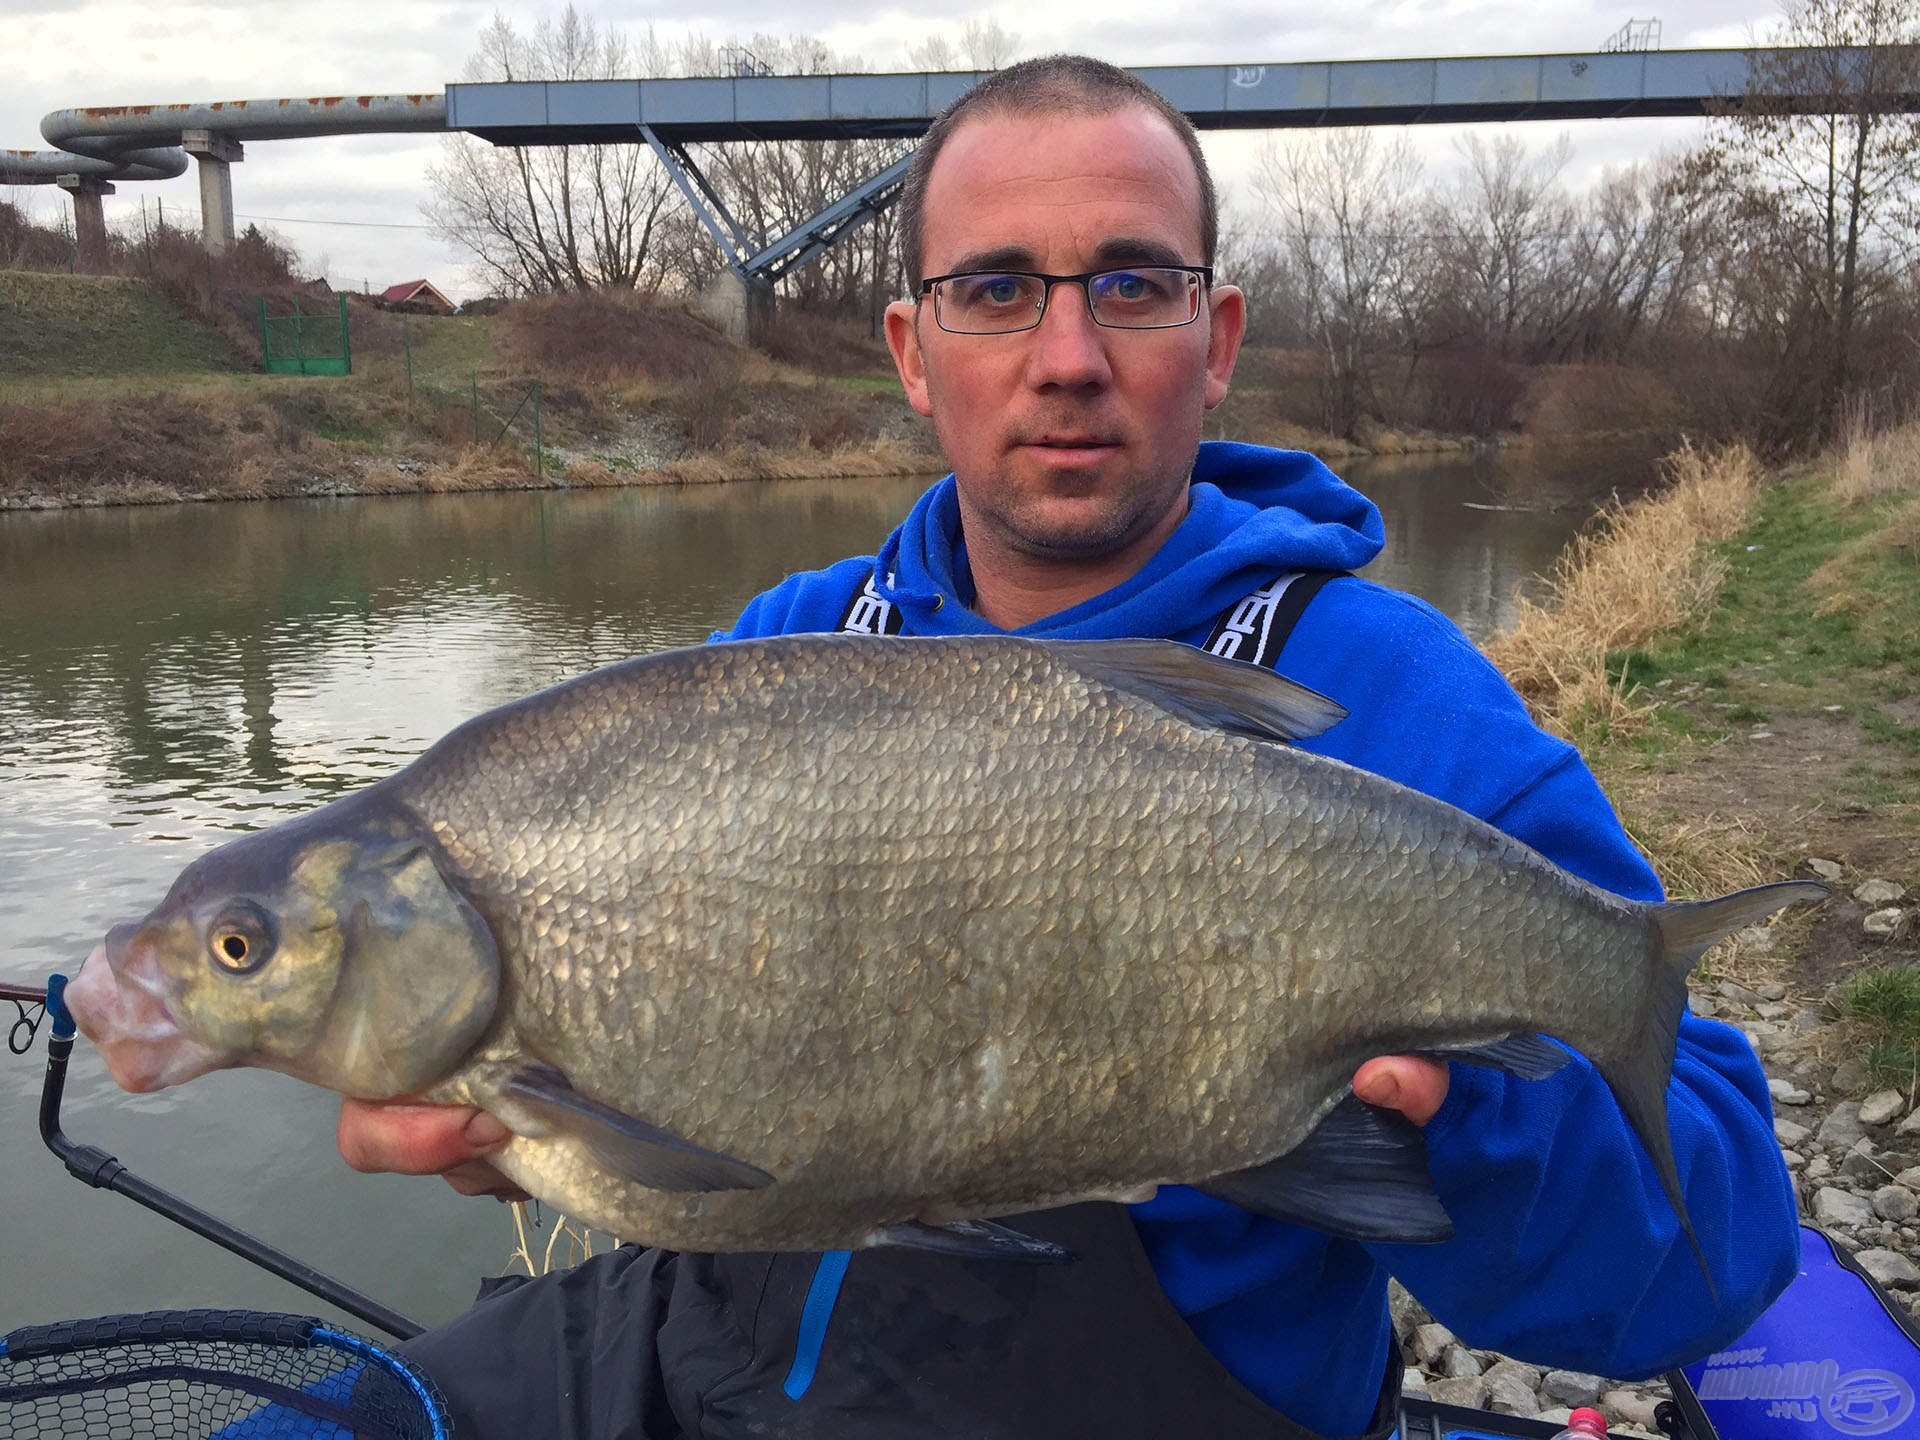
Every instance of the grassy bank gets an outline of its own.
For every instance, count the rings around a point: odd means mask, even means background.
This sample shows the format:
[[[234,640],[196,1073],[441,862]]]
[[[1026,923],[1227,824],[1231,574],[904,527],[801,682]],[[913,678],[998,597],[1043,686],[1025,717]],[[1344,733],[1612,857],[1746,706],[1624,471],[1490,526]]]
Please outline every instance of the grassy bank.
[[[928,471],[940,466],[930,427],[904,404],[885,349],[862,329],[807,315],[784,315],[759,350],[735,346],[678,307],[598,294],[519,301],[488,317],[399,317],[348,297],[355,373],[337,380],[261,374],[251,323],[257,285],[273,290],[273,310],[329,308],[265,258],[244,274],[204,269],[204,257],[168,282],[0,271],[0,508],[507,488],[629,485]],[[1209,418],[1207,436],[1307,449],[1331,458],[1469,450],[1485,440],[1438,430],[1374,428],[1340,439],[1309,427],[1318,407],[1312,356],[1255,349],[1244,354],[1229,401]],[[1565,376],[1542,373],[1536,382],[1543,435],[1568,424]],[[530,388],[541,383],[541,452],[535,457]],[[1577,389],[1599,395],[1606,387],[1590,376]]]
[[[1868,877],[1884,878],[1920,896],[1920,426],[1855,438],[1816,464],[1768,477],[1745,451],[1681,452],[1671,463],[1674,484],[1657,496],[1605,516],[1571,553],[1541,602],[1525,606],[1516,628],[1489,647],[1546,724],[1575,739],[1676,896],[1699,896],[1806,872],[1815,859],[1838,869],[1834,900],[1816,910],[1797,910],[1712,956],[1709,977],[1786,983],[1796,994],[1856,1008],[1859,1045],[1920,1044],[1920,939],[1910,917],[1886,936],[1868,933],[1852,890]]]

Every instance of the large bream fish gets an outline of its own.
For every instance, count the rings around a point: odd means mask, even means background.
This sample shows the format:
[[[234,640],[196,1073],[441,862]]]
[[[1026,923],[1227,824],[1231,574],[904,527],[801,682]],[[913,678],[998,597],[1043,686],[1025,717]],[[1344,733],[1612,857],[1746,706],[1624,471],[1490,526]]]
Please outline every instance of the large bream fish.
[[[1339,720],[1339,706],[1265,671],[1168,643],[801,637],[684,649],[615,665],[477,717],[382,783],[199,858],[145,920],[115,928],[67,993],[122,1086],[145,1091],[235,1064],[273,1068],[357,1097],[419,1096],[482,1105],[515,1132],[496,1164],[547,1203],[620,1237],[692,1251],[854,1248],[885,1242],[1050,1259],[1052,1249],[985,1218],[1189,1182],[1255,1210],[1365,1239],[1440,1239],[1449,1232],[1413,1125],[1351,1099],[1355,1067],[1379,1054],[1455,1054],[1535,1075],[1565,1060],[1560,1038],[1600,1067],[1686,1223],[1663,1111],[1688,969],[1715,939],[1825,889],[1795,881],[1700,903],[1642,905],[1591,887],[1473,817],[1399,785],[1284,744]]]

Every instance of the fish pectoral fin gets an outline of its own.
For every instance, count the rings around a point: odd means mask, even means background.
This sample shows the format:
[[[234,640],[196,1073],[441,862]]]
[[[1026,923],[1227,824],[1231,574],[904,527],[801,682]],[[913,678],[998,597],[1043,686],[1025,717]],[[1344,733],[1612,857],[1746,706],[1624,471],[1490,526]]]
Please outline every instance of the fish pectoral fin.
[[[1075,1258],[1071,1252],[1052,1242],[1020,1232],[988,1220],[957,1220],[939,1226],[912,1220],[878,1231],[872,1243],[935,1251],[967,1258],[1049,1264],[1069,1263]]]
[[[1337,702],[1263,667],[1213,656],[1191,646],[1170,641],[1038,641],[1079,673],[1143,699],[1195,725],[1224,730],[1267,741],[1288,742],[1321,734],[1349,713]]]
[[[1433,1187],[1421,1130],[1400,1113],[1365,1104],[1349,1093],[1298,1146],[1279,1157],[1249,1169],[1215,1177],[1196,1187],[1206,1193],[1259,1214],[1356,1240],[1389,1243],[1431,1243],[1451,1238],[1454,1229]]]
[[[1527,1080],[1543,1079],[1564,1067],[1572,1059],[1569,1052],[1539,1034],[1518,1033],[1487,1044],[1426,1052],[1435,1059],[1460,1061],[1505,1072]]]
[[[676,1135],[578,1092],[563,1073],[547,1065],[528,1065],[513,1072],[501,1085],[505,1095],[554,1129],[581,1141],[602,1167],[649,1188],[680,1193],[761,1188],[774,1183],[774,1177],[744,1161],[700,1147]]]

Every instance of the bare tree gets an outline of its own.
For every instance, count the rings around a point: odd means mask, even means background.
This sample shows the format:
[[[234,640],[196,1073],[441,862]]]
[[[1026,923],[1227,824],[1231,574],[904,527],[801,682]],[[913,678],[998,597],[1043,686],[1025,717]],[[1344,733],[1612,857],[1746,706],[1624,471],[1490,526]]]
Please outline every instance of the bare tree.
[[[472,255],[495,286],[512,293],[609,288],[657,290],[667,276],[655,237],[673,191],[669,180],[644,144],[498,148],[463,134],[448,138],[441,158],[428,172],[435,197],[425,210],[437,233]],[[669,73],[670,54],[649,35],[638,50],[570,5],[557,19],[542,20],[525,36],[500,13],[482,31],[479,48],[462,73],[466,81],[606,79]]]
[[[1828,428],[1838,421],[1854,381],[1854,349],[1862,313],[1891,292],[1920,247],[1920,215],[1913,200],[1920,187],[1920,116],[1901,112],[1889,98],[1920,88],[1920,0],[1791,0],[1776,42],[1797,48],[1767,59],[1751,78],[1748,95],[1719,123],[1709,154],[1712,175],[1732,198],[1732,213],[1768,251],[1768,260],[1795,288],[1778,320],[1813,325],[1815,392],[1810,398],[1816,422]]]
[[[1304,294],[1307,321],[1323,361],[1325,423],[1335,433],[1352,436],[1370,407],[1375,365],[1391,334],[1397,317],[1396,288],[1407,281],[1416,232],[1411,213],[1420,179],[1419,165],[1404,136],[1386,142],[1370,129],[1343,129],[1290,135],[1263,148],[1254,187],[1269,202],[1281,241]]]

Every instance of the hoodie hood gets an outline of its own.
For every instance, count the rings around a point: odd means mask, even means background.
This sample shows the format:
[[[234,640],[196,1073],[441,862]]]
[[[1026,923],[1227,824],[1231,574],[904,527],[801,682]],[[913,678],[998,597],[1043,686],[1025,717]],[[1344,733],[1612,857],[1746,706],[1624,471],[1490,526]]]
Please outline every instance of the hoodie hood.
[[[1032,637],[1095,639],[1177,634],[1216,616],[1222,609],[1283,571],[1305,569],[1357,570],[1375,558],[1384,546],[1384,527],[1376,507],[1309,453],[1211,441],[1200,446],[1191,478],[1189,515],[1140,571],[1108,592],[1011,633]],[[878,552],[875,584],[904,611],[907,632],[918,635],[1001,633],[968,608],[973,598],[954,481],[950,474],[926,494]]]

